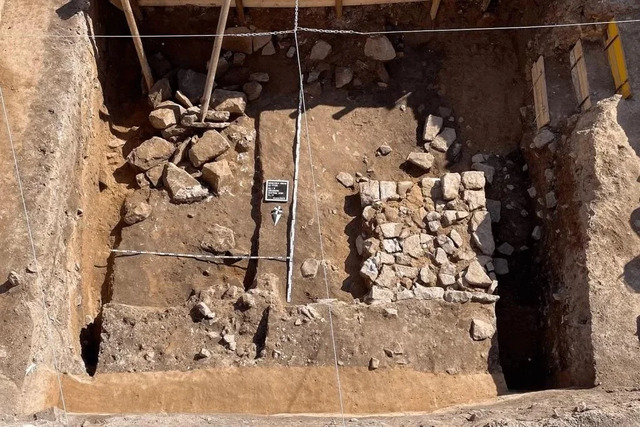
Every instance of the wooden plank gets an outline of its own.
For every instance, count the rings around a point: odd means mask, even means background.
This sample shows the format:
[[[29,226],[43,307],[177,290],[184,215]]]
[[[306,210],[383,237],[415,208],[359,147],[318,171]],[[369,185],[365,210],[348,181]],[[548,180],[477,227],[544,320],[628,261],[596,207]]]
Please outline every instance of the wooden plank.
[[[204,98],[201,107],[201,115],[200,120],[203,122],[208,110],[212,91],[220,55],[224,33],[228,17],[228,13],[230,8],[231,0],[225,0],[220,12],[216,33],[217,37],[215,38],[212,50],[203,98]]]
[[[544,64],[544,59],[541,55],[538,60],[533,64],[531,73],[532,75],[532,79],[537,128],[539,129],[547,125],[550,121],[550,117],[548,103],[546,79]]]
[[[582,43],[580,39],[570,52],[570,59],[572,80],[579,107],[583,112],[588,110],[591,106],[590,92],[587,72]]]
[[[146,84],[149,91],[154,83],[152,73],[146,57],[133,12],[129,0],[121,0],[126,19],[131,33],[133,37],[133,40]]]
[[[138,3],[140,7],[164,7],[187,6],[210,7],[221,7],[224,0],[139,0]],[[295,0],[244,0],[243,4],[245,8],[291,8],[295,7]],[[343,6],[381,5],[386,4],[406,3],[423,2],[423,0],[342,0]],[[305,8],[312,7],[335,7],[335,0],[299,0],[299,7]],[[441,0],[433,0],[439,4]]]
[[[441,1],[442,0],[432,0],[432,3],[430,12],[431,20],[434,21],[435,21],[439,8]]]
[[[621,94],[626,99],[632,96],[632,92],[627,69],[625,56],[617,24],[614,21],[608,24],[605,41],[605,47],[609,61],[617,93]]]
[[[335,11],[337,19],[342,17],[342,14],[343,0],[335,0]]]
[[[235,3],[236,11],[240,24],[245,25],[246,21],[244,10],[243,0],[235,0]]]

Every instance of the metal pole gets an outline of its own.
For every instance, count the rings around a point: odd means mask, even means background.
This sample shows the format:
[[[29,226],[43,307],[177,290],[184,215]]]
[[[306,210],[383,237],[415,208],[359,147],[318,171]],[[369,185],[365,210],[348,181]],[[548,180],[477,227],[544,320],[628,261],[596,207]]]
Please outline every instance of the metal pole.
[[[215,77],[218,65],[221,48],[229,10],[231,2],[231,0],[224,0],[220,14],[216,33],[217,35],[215,39],[211,55],[206,83],[204,93],[204,99],[201,108],[201,114],[200,121],[203,121],[208,111],[210,101]]]

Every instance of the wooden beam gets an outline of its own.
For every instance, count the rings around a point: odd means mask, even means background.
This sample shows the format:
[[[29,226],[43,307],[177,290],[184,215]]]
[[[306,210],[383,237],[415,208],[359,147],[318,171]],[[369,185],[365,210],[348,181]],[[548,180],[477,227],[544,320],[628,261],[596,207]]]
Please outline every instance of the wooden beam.
[[[133,37],[134,44],[142,70],[142,71],[148,90],[150,90],[154,83],[152,73],[146,57],[133,12],[129,0],[121,0],[123,8],[130,31]]]
[[[211,55],[206,83],[204,91],[203,100],[201,107],[201,115],[200,120],[203,121],[207,113],[213,88],[214,80],[219,60],[222,43],[230,6],[232,0],[225,0],[221,9],[216,32],[217,37],[215,39]]]
[[[343,0],[335,0],[335,9],[337,19],[342,17],[342,14]]]
[[[441,1],[442,0],[432,0],[432,3],[430,12],[431,20],[434,21],[435,21],[439,8]]]
[[[572,80],[579,108],[584,112],[588,110],[591,106],[589,85],[585,60],[581,40],[579,40],[570,52],[570,60]]]
[[[164,7],[187,6],[210,7],[221,7],[224,0],[137,0],[140,7]],[[295,0],[244,0],[242,5],[246,8],[291,8],[295,7]],[[424,0],[342,0],[342,6],[349,6],[380,5],[386,4],[424,2]],[[299,0],[299,7],[305,8],[312,7],[335,7],[335,0]],[[439,0],[433,0],[439,3]]]
[[[245,16],[243,2],[243,0],[235,0],[235,3],[236,11],[240,24],[244,25],[246,21]]]
[[[626,99],[632,96],[632,94],[623,46],[621,40],[618,25],[614,22],[609,23],[606,31],[605,48],[614,80],[616,93],[620,94]]]
[[[532,79],[536,117],[537,128],[539,129],[547,125],[550,121],[550,115],[548,101],[546,78],[544,62],[543,56],[540,56],[538,60],[533,64],[531,73],[532,75]]]

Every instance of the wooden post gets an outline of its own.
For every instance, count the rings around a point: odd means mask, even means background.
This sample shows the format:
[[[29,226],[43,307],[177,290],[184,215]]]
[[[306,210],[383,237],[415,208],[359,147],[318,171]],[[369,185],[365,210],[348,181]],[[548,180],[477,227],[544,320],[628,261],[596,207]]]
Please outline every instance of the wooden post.
[[[536,117],[537,128],[539,129],[547,125],[550,121],[550,115],[549,110],[547,90],[545,69],[543,56],[540,56],[538,60],[533,64],[531,73],[532,75],[532,79]]]
[[[121,0],[123,8],[130,31],[133,37],[133,40],[146,84],[149,91],[154,83],[152,73],[146,57],[142,43],[135,20],[131,5],[129,0]]]
[[[606,31],[605,46],[615,85],[616,93],[620,94],[626,99],[632,96],[632,94],[624,52],[619,32],[619,28],[615,22],[610,22]]]
[[[343,1],[341,0],[335,0],[335,11],[337,19],[342,17],[342,13]]]
[[[224,33],[231,1],[232,0],[224,0],[220,14],[214,44],[211,55],[204,94],[204,99],[201,108],[201,115],[200,120],[203,121],[208,111],[210,101],[216,72],[218,64]]]
[[[591,106],[590,93],[585,59],[581,40],[578,40],[574,47],[570,52],[570,60],[572,80],[579,108],[584,112],[588,110]]]
[[[430,11],[431,20],[434,21],[436,19],[439,8],[441,1],[442,0],[432,0],[432,3]]]
[[[238,18],[239,22],[243,25],[245,24],[245,18],[243,0],[235,0],[235,5]]]

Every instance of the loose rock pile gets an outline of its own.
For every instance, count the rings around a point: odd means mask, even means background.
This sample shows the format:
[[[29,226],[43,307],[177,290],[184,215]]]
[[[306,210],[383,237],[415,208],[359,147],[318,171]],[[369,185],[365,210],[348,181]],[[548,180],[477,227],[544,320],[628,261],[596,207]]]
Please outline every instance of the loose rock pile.
[[[148,203],[150,188],[166,189],[173,203],[194,203],[213,194],[220,195],[226,193],[234,180],[233,172],[236,168],[236,163],[221,157],[232,148],[241,156],[253,149],[256,133],[251,120],[245,114],[247,98],[254,99],[250,93],[221,89],[214,89],[210,106],[204,121],[200,120],[201,106],[195,105],[203,94],[206,75],[190,70],[179,70],[157,81],[149,93],[149,102],[153,108],[149,116],[149,122],[158,134],[144,141],[129,153],[127,162],[140,172],[136,177],[139,189],[126,199],[123,210],[125,224],[133,224],[150,216],[152,208]],[[252,82],[268,81],[268,73],[253,73],[250,78]],[[176,90],[171,86],[177,84]]]
[[[368,181],[359,183],[361,203],[363,207],[363,234],[357,238],[356,244],[358,252],[364,259],[360,273],[370,288],[367,300],[389,302],[413,298],[426,299],[442,298],[450,302],[462,302],[473,301],[489,303],[497,301],[498,297],[493,294],[498,284],[492,257],[495,247],[491,226],[491,216],[487,209],[484,189],[486,181],[484,171],[470,171],[461,173],[448,173],[440,178],[425,178],[418,182]]]

